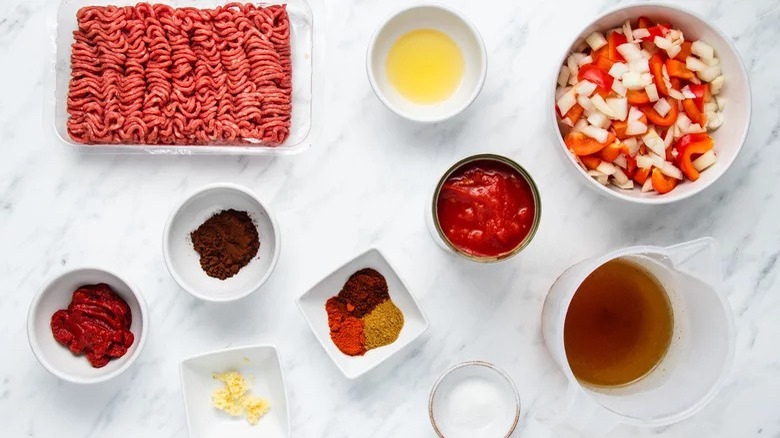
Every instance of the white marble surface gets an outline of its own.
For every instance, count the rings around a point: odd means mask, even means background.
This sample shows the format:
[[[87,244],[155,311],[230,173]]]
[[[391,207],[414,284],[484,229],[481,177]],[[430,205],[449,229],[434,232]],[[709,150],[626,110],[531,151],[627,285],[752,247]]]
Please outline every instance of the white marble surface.
[[[512,375],[520,389],[525,407],[517,436],[552,437],[536,416],[560,395],[565,381],[547,354],[540,333],[540,311],[546,291],[558,274],[575,261],[624,245],[638,243],[667,244],[711,234],[720,242],[726,283],[738,330],[735,365],[724,389],[704,411],[679,424],[654,431],[621,426],[610,437],[780,437],[780,265],[780,207],[776,195],[780,177],[780,90],[778,86],[780,1],[700,0],[679,2],[707,17],[733,38],[749,70],[753,92],[753,119],[746,146],[734,166],[718,183],[686,203],[658,208],[629,207],[589,191],[561,158],[543,115],[544,93],[559,54],[576,31],[614,1],[447,1],[471,18],[486,38],[490,69],[483,92],[467,112],[448,122],[426,127],[407,123],[386,110],[370,91],[363,64],[370,33],[401,3],[364,0],[330,0],[322,20],[327,28],[327,85],[325,129],[313,148],[301,155],[282,158],[82,155],[58,143],[42,128],[43,66],[50,39],[44,21],[56,0],[5,0],[0,3],[0,229],[0,435],[7,437],[187,437],[177,364],[182,357],[228,346],[266,342],[278,344],[286,370],[294,437],[432,437],[426,410],[429,386],[446,366],[467,359],[491,360]],[[125,375],[101,385],[77,386],[60,381],[38,365],[26,342],[25,321],[29,301],[45,280],[63,270],[88,263],[116,269],[141,287],[151,310],[151,336],[138,362]],[[215,181],[231,181],[252,187],[273,209],[282,227],[283,245],[277,270],[259,292],[235,304],[203,304],[179,288],[165,269],[161,251],[162,228],[170,209],[186,192]],[[372,244],[381,248],[420,298],[432,324],[426,335],[392,362],[355,381],[346,380],[325,355],[294,305],[294,299],[335,267]],[[461,156],[485,151],[507,154],[526,166],[540,185],[544,204],[543,222],[534,243],[516,259],[497,266],[476,266],[447,255],[430,239],[422,217],[429,188],[443,170]]]

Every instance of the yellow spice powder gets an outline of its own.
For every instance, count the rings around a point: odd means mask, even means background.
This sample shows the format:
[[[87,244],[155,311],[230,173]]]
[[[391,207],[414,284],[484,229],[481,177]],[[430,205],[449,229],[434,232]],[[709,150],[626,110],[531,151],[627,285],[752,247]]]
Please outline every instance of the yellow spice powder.
[[[396,341],[404,324],[404,317],[402,312],[392,301],[388,299],[378,305],[363,318],[364,325],[365,345],[366,349],[371,349],[376,348],[390,344]]]
[[[259,420],[269,409],[270,405],[267,400],[249,395],[247,393],[249,389],[245,379],[241,374],[236,371],[231,371],[223,373],[213,373],[212,377],[216,380],[222,381],[225,385],[221,388],[217,388],[212,395],[212,402],[215,407],[224,411],[232,416],[240,416],[245,413],[249,423],[253,425],[257,424]]]

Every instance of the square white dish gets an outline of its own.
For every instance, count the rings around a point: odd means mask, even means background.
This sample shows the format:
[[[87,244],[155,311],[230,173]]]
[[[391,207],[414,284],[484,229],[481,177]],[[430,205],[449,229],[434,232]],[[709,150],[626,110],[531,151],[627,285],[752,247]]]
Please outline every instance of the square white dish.
[[[401,350],[423,334],[428,327],[429,323],[418,301],[391,265],[378,249],[371,248],[340,267],[320,281],[296,300],[299,309],[308,323],[312,331],[329,356],[347,378],[354,379],[371,370]],[[404,325],[397,340],[389,345],[370,350],[362,356],[349,356],[341,352],[331,340],[325,304],[328,299],[338,294],[349,277],[362,268],[373,268],[385,277],[391,299],[402,312],[404,316]]]
[[[292,117],[289,137],[280,146],[252,145],[148,145],[104,144],[88,145],[77,143],[70,138],[66,126],[69,116],[67,110],[67,100],[71,71],[70,59],[73,40],[73,31],[77,29],[76,13],[80,8],[90,6],[126,6],[138,4],[140,0],[61,0],[56,10],[52,28],[53,52],[47,65],[44,116],[46,125],[51,127],[59,140],[82,151],[89,152],[173,154],[270,155],[276,155],[300,152],[311,146],[320,132],[321,100],[320,95],[322,88],[321,71],[323,39],[320,20],[315,23],[315,12],[306,0],[273,0],[266,2],[249,2],[262,6],[286,4],[289,17],[292,60]],[[212,8],[225,5],[225,1],[213,0],[157,0],[149,3],[165,4],[176,7]],[[320,10],[317,16],[324,16],[324,11]]]
[[[189,434],[190,438],[220,438],[224,437],[239,438],[259,437],[276,438],[290,438],[289,411],[281,360],[276,348],[271,345],[255,345],[221,350],[190,357],[180,362],[180,374]],[[239,371],[245,378],[249,387],[249,394],[267,399],[270,403],[270,409],[255,426],[250,424],[245,417],[232,417],[213,406],[211,397],[214,390],[221,387],[222,383],[211,376],[215,372],[219,373],[228,371]]]

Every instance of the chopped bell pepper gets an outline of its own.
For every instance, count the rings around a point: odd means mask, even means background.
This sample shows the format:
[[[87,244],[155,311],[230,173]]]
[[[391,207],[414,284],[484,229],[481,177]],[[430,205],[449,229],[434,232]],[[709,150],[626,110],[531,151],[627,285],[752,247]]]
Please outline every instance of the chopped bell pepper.
[[[579,160],[580,159],[587,169],[592,170],[596,169],[600,164],[602,160],[599,156],[595,155],[586,155],[584,156],[579,156]]]
[[[687,58],[692,55],[692,42],[687,40],[682,43],[680,52],[673,58],[682,62],[686,62]]]
[[[615,63],[616,62],[611,60],[607,57],[605,56],[601,56],[597,58],[594,58],[594,64],[599,68],[604,71],[609,72],[609,71]]]
[[[644,29],[652,27],[653,25],[652,21],[648,18],[644,16],[640,16],[637,21],[637,27],[640,28],[644,28]]]
[[[705,127],[707,119],[705,114],[701,111],[699,109],[697,105],[693,99],[684,99],[682,103],[683,108],[688,117],[695,123],[699,124],[701,127]]]
[[[609,51],[608,50],[609,59],[616,62],[624,62],[625,60],[620,54],[617,49],[617,47],[623,44],[627,43],[627,36],[617,32],[613,32],[609,34],[607,39],[608,43]]]
[[[694,84],[690,84],[689,87],[690,89],[696,97],[693,99],[699,111],[704,112],[704,103],[708,102],[711,98],[711,96],[709,88],[709,84],[705,83],[700,85]]]
[[[694,155],[698,156],[705,153],[713,148],[714,142],[708,134],[704,133],[699,133],[695,134],[688,134],[680,138],[677,142],[675,146],[678,152],[677,161],[682,172],[690,181],[695,181],[699,178],[700,174],[693,164]]]
[[[654,26],[646,28],[650,35],[640,39],[652,42],[656,36],[661,37],[665,37],[668,32],[669,32],[669,28],[663,25],[659,24]]]
[[[583,107],[578,103],[571,107],[571,108],[566,114],[563,118],[568,118],[572,124],[576,123],[581,117],[584,111]]]
[[[675,77],[687,80],[692,80],[695,78],[695,74],[690,70],[689,70],[684,62],[679,61],[675,59],[667,59],[665,63],[668,73],[670,77]]]
[[[648,105],[639,107],[647,117],[650,122],[660,126],[664,126],[665,127],[674,125],[677,119],[679,111],[677,105],[677,101],[670,98],[666,98],[671,107],[668,113],[662,117],[652,106]]]
[[[650,173],[651,169],[652,168],[637,168],[635,173],[633,176],[633,180],[642,185],[645,183]]]
[[[597,153],[609,145],[615,142],[616,138],[613,134],[610,133],[606,143],[601,143],[594,139],[580,132],[571,132],[565,136],[564,141],[568,148],[577,156],[590,155]]]
[[[664,63],[659,51],[650,58],[649,63],[649,68],[658,91],[661,96],[669,96],[669,91],[663,79],[663,69]]]
[[[629,179],[633,179],[636,173],[637,169],[637,164],[635,158],[632,157],[628,155],[626,155],[626,159],[627,165],[625,169],[624,168],[624,173],[627,175]]]
[[[620,155],[621,151],[621,143],[614,142],[609,144],[604,148],[600,152],[600,157],[605,161],[611,163]]]
[[[677,186],[678,182],[675,178],[669,177],[665,175],[657,168],[653,168],[651,175],[652,186],[658,193],[663,194],[667,193],[674,189]]]
[[[645,90],[628,90],[626,95],[628,103],[634,105],[641,105],[650,103],[650,99],[648,95]]]
[[[582,66],[579,70],[577,77],[579,81],[587,80],[595,84],[600,88],[608,92],[611,90],[614,78],[605,71],[593,64],[587,64]]]

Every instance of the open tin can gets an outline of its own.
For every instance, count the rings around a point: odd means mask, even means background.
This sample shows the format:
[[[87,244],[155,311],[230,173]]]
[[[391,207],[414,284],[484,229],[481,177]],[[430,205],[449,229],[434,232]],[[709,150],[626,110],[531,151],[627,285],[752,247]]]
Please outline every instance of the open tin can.
[[[493,154],[477,154],[463,159],[457,162],[448,169],[439,180],[434,188],[431,200],[426,207],[426,222],[433,239],[443,248],[447,251],[458,255],[469,260],[482,263],[498,262],[512,257],[522,251],[531,241],[535,235],[541,219],[541,202],[538,188],[530,175],[524,168],[514,161],[504,156]],[[481,256],[472,254],[460,248],[449,240],[441,226],[439,218],[438,203],[442,189],[447,180],[454,174],[471,164],[486,161],[494,161],[508,166],[520,176],[527,183],[531,193],[534,207],[533,218],[530,228],[521,242],[510,250],[493,256]]]

